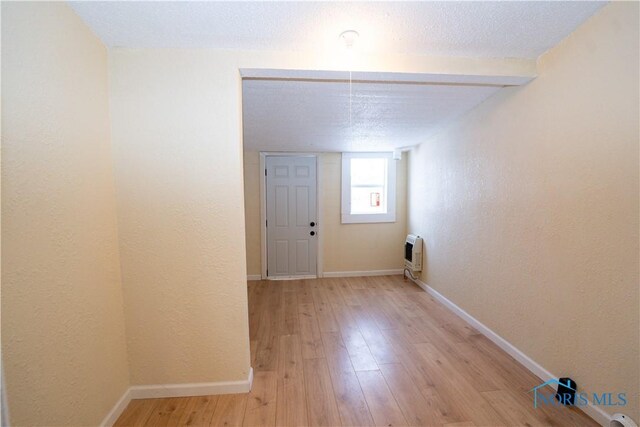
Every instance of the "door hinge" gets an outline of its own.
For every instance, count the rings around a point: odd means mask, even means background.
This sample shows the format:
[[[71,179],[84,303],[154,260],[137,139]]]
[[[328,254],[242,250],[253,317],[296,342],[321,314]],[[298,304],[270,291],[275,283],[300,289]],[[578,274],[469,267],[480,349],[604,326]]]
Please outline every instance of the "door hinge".
[[[268,220],[265,221],[265,226],[268,227]]]
[[[267,169],[265,169],[265,176],[267,176]]]

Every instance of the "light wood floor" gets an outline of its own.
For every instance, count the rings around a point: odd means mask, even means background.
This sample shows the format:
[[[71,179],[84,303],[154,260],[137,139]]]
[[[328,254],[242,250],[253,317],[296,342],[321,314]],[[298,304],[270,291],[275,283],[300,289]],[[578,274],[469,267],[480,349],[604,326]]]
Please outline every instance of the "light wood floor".
[[[323,425],[327,426],[360,425],[394,426],[399,425],[495,426],[504,425],[598,425],[578,410],[562,407],[545,407],[534,409],[530,390],[542,382],[513,359],[411,282],[404,282],[400,276],[325,279],[292,281],[256,281],[248,283],[252,364],[255,373],[252,391],[248,394],[137,400],[131,402],[115,425],[249,425]]]

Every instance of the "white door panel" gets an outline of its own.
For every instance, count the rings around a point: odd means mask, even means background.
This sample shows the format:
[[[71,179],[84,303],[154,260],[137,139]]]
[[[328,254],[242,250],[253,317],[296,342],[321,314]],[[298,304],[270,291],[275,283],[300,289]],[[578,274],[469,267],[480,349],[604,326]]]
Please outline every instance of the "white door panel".
[[[316,187],[316,157],[267,156],[265,161],[266,173],[267,241],[267,268],[269,277],[316,275],[317,248]]]

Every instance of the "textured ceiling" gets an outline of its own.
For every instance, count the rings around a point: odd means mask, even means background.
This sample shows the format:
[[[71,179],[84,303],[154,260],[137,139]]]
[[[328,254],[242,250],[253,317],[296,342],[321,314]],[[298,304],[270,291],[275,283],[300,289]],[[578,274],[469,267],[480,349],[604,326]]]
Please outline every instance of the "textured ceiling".
[[[243,80],[243,120],[245,149],[259,151],[338,151],[383,151],[419,144],[436,128],[469,110],[499,90],[500,86],[485,86],[425,84],[353,83],[350,120],[349,82],[262,80]]]
[[[119,2],[86,1],[70,3],[76,12],[108,46],[150,48],[211,48],[298,51],[336,50],[341,48],[338,34],[347,28],[361,32],[356,48],[363,52],[424,55],[505,58],[535,58],[556,44],[606,3],[600,2],[533,2],[525,1],[503,2],[236,2]],[[457,84],[425,84],[421,75],[386,76],[386,82],[354,82],[350,116],[349,85],[342,81],[330,81],[336,76],[305,75],[272,79],[244,79],[243,84],[244,142],[247,149],[269,151],[372,151],[411,146],[421,142],[439,126],[466,112],[500,89],[500,84],[523,84],[521,79],[490,86],[476,76],[458,76]],[[363,76],[363,79],[377,80],[377,76]],[[447,82],[452,76],[440,76]],[[433,83],[439,76],[429,76]]]
[[[357,48],[366,51],[446,56],[535,58],[556,44],[605,3],[573,1],[565,2],[353,2],[200,2],[187,1],[167,2],[114,2],[86,1],[70,3],[74,9],[103,41],[110,47],[194,47],[285,50],[336,49],[338,41],[338,34],[345,29],[356,29],[361,35]]]

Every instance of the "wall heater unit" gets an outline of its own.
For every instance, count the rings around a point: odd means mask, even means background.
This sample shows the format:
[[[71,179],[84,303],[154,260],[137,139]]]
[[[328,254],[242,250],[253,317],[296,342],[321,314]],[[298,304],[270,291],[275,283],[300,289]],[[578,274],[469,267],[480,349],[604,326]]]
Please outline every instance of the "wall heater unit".
[[[422,253],[423,239],[416,235],[410,234],[406,236],[405,247],[405,268],[407,268],[414,272],[418,272],[422,270]]]

